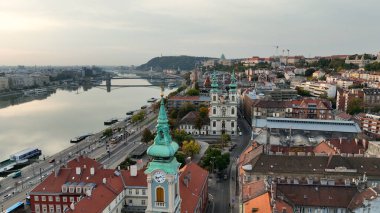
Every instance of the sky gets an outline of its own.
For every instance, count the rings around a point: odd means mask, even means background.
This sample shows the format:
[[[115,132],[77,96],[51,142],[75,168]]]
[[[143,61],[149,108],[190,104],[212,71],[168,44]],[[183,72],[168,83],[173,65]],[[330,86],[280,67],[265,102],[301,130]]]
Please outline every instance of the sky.
[[[37,0],[0,0],[0,65],[139,65],[156,56],[181,55],[220,57],[223,52],[227,58],[244,58],[254,56],[266,57],[275,54],[277,45],[279,54],[288,49],[291,55],[303,55],[307,57],[338,54],[370,53],[377,54],[380,50],[380,27],[378,27],[380,18],[380,1],[375,0],[204,0]]]

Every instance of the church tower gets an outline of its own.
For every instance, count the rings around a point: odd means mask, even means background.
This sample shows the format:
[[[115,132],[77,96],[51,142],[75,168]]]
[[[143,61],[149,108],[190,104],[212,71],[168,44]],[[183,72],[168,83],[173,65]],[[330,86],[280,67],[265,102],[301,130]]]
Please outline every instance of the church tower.
[[[174,156],[179,147],[177,143],[172,140],[169,130],[169,127],[167,115],[164,104],[163,94],[161,94],[161,103],[157,123],[157,134],[152,145],[147,149],[147,154],[153,158],[145,171],[147,175],[148,191],[148,199],[146,211],[148,213],[159,212],[178,213],[180,212],[181,200],[179,190],[179,175],[178,175],[180,164]]]

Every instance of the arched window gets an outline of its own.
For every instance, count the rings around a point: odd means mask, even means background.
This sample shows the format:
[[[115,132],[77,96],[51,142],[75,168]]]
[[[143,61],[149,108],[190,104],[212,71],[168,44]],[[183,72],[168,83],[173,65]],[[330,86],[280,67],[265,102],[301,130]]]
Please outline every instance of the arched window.
[[[224,106],[222,109],[222,116],[226,116],[226,108]]]
[[[235,109],[233,107],[231,110],[231,114],[234,115],[235,113]]]
[[[162,187],[158,187],[157,189],[156,187],[156,202],[164,202],[164,189]]]
[[[215,116],[216,112],[216,108],[213,108],[213,113]]]

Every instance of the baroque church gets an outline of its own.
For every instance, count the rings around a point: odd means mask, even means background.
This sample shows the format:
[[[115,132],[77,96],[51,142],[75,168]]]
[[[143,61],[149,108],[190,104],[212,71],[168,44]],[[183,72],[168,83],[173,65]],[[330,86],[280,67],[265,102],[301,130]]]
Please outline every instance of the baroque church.
[[[210,134],[213,135],[229,134],[230,135],[237,135],[237,106],[238,102],[237,97],[237,83],[234,70],[231,75],[231,82],[227,85],[219,86],[219,81],[215,72],[215,70],[212,75],[211,82],[210,99],[211,97],[209,114],[210,122]]]

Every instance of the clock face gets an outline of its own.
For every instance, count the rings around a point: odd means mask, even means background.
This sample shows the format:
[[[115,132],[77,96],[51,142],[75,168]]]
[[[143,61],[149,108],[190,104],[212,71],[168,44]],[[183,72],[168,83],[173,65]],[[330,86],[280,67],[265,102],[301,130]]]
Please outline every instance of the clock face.
[[[162,171],[158,171],[156,172],[155,172],[154,176],[154,180],[158,183],[163,183],[165,180],[165,175]]]

